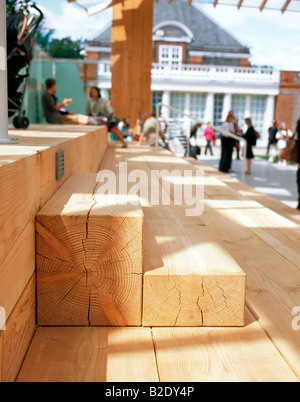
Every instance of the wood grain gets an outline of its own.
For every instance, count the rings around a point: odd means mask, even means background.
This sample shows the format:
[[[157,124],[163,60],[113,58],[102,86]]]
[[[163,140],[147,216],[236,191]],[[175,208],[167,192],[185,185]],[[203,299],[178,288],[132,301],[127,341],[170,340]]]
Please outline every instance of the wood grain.
[[[158,377],[154,351],[150,329],[140,328],[39,328],[36,334],[27,357],[17,380],[19,382],[158,382]]]
[[[161,382],[283,382],[298,382],[298,379],[267,336],[260,325],[256,322],[252,315],[247,311],[246,327],[240,328],[154,328],[153,333]]]
[[[136,131],[136,121],[140,118],[140,114],[146,112],[151,113],[151,84],[152,50],[153,10],[153,2],[140,0],[128,0],[113,7],[112,44],[111,67],[112,65],[112,85],[111,94],[112,106],[116,114],[121,117],[125,115],[130,116],[133,127]]]
[[[38,325],[90,325],[141,326],[142,278],[142,247],[143,213],[139,206],[113,204],[111,198],[95,194],[96,175],[75,175],[68,180],[37,215],[37,275]]]
[[[9,130],[9,136],[19,138],[18,144],[10,145],[0,145],[0,230],[1,234],[0,251],[0,306],[5,307],[8,323],[12,323],[1,336],[2,348],[0,355],[0,366],[2,366],[2,378],[8,381],[13,381],[16,377],[26,351],[36,323],[35,304],[35,277],[31,279],[35,269],[35,216],[39,209],[67,179],[72,173],[81,172],[97,171],[107,146],[108,137],[106,127],[86,127],[39,125],[32,125],[29,130]],[[62,149],[65,153],[65,175],[62,180],[56,181],[55,152]],[[24,298],[31,301],[23,303]]]
[[[246,276],[244,272],[220,242],[211,234],[209,226],[203,223],[200,217],[186,217],[186,204],[175,205],[174,198],[174,182],[178,181],[179,176],[184,177],[184,170],[191,169],[194,173],[197,169],[166,151],[155,152],[147,147],[132,147],[126,150],[109,148],[100,169],[110,169],[115,173],[118,181],[118,163],[126,162],[128,176],[137,169],[146,175],[140,184],[143,194],[148,193],[148,197],[140,196],[145,218],[144,246],[143,326],[244,326],[244,319]],[[168,177],[168,183],[163,180],[157,188],[150,186],[152,172],[157,172],[166,169],[170,172],[176,171],[177,176]],[[151,199],[153,192],[158,192],[158,195],[169,194],[170,205],[151,205]],[[191,184],[193,192],[196,184]]]
[[[0,362],[1,370],[0,368],[1,375],[0,382],[14,382],[27,352],[28,347],[35,332],[36,325],[35,318],[36,307],[35,298],[35,275],[32,275],[21,296],[17,302],[12,312],[7,320],[6,326],[6,330],[2,332],[0,330],[0,347],[2,347],[2,353],[0,352],[1,361]]]

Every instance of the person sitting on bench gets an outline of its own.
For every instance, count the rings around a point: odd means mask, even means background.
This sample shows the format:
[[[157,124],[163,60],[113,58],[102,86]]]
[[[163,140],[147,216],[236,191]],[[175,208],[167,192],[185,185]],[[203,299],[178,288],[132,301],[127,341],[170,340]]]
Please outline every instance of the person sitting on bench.
[[[102,98],[99,88],[93,86],[90,91],[90,98],[87,104],[87,109],[86,111],[88,116],[92,118],[100,118],[104,119],[107,123],[109,132],[113,134],[122,142],[124,147],[127,146],[125,139],[121,131],[119,130],[118,125],[120,121],[119,117],[114,116],[114,112],[108,100]]]
[[[72,103],[72,98],[66,98],[61,102],[59,102],[56,93],[57,91],[56,80],[52,78],[46,79],[46,90],[42,96],[42,105],[44,113],[45,118],[49,124],[59,124],[82,125],[108,125],[108,120],[102,117],[97,117],[89,116],[81,114],[75,114],[71,111],[64,109]],[[122,135],[117,138],[122,142],[124,147],[128,147]]]

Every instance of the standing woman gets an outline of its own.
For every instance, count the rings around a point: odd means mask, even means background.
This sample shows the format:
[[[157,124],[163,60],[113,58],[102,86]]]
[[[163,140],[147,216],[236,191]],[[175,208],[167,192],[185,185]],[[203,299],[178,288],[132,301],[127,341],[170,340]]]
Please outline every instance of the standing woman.
[[[108,100],[102,98],[99,88],[93,86],[90,91],[90,98],[87,104],[87,115],[95,117],[103,117],[107,123],[109,132],[113,133],[123,144],[123,148],[127,148],[127,145],[122,134],[118,128],[119,119],[113,116],[113,110]]]
[[[214,130],[211,127],[211,123],[209,122],[204,130],[203,135],[205,138],[207,142],[206,148],[205,151],[205,155],[207,155],[208,149],[210,152],[212,157],[213,155],[213,151],[211,143],[212,143],[214,138],[215,134]]]
[[[254,155],[253,152],[252,147],[256,145],[256,139],[255,130],[253,126],[252,122],[250,118],[245,118],[245,124],[246,122],[248,128],[246,132],[243,136],[247,142],[247,154],[246,152],[247,165],[248,169],[245,173],[250,176],[251,172],[252,159],[254,159]]]

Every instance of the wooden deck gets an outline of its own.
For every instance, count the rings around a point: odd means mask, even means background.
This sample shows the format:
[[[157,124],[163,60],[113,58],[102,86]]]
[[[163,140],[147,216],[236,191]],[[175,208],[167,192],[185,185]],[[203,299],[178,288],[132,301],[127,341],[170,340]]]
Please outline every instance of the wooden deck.
[[[125,150],[109,146],[102,160],[102,169],[117,170],[120,160],[137,169],[154,169],[189,168],[205,170],[205,209],[203,215],[194,218],[193,224],[187,220],[178,221],[178,232],[181,226],[190,231],[194,246],[199,250],[206,241],[196,236],[200,233],[196,226],[205,227],[224,254],[230,255],[247,276],[246,311],[245,326],[241,327],[122,327],[37,327],[31,340],[27,337],[30,346],[17,378],[19,382],[93,381],[110,382],[211,382],[216,381],[283,382],[300,382],[300,331],[296,331],[292,324],[295,317],[292,313],[293,308],[300,305],[300,261],[299,246],[300,242],[299,213],[264,195],[212,169],[190,161],[177,159],[164,150],[157,154],[147,147],[131,147]],[[9,338],[8,331],[1,332],[0,341],[1,377],[3,382],[14,380],[9,348],[18,348],[24,337],[22,330],[28,321],[21,317],[26,311],[34,309],[35,300],[32,296],[34,282],[29,279],[7,328],[15,328],[10,334],[22,332],[22,336]],[[161,269],[172,261],[180,261],[180,252],[167,245],[171,234],[158,230],[151,243],[144,241],[144,270]],[[145,224],[150,228],[153,210],[142,201],[145,217]],[[164,206],[154,222],[158,227],[158,218],[166,225]],[[163,259],[157,257],[158,250],[165,252]],[[175,207],[174,220],[180,216]],[[3,299],[0,292],[0,306]],[[151,260],[151,247],[154,252]]]

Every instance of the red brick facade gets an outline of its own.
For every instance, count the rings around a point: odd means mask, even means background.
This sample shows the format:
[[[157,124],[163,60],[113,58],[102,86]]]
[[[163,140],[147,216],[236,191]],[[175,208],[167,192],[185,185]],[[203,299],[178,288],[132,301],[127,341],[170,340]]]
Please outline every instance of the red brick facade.
[[[286,123],[289,129],[294,130],[297,122],[298,118],[300,118],[300,81],[299,72],[289,71],[281,71],[281,78],[280,93],[277,98],[276,103],[275,118],[279,121]]]

